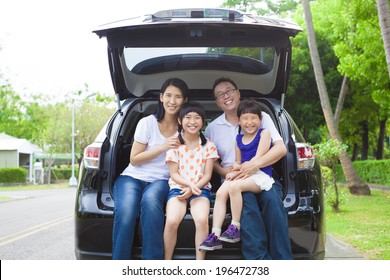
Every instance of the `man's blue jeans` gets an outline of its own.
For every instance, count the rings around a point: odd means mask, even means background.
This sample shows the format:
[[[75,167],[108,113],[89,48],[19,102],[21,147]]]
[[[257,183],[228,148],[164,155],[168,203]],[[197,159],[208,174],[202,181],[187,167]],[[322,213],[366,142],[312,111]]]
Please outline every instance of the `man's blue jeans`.
[[[269,191],[263,191],[257,195],[249,192],[243,193],[243,208],[241,220],[242,250],[245,259],[276,259],[281,260],[292,259],[291,246],[288,231],[288,215],[282,201],[283,192],[280,183],[275,182]]]
[[[114,209],[113,240],[112,259],[131,259],[131,253],[137,220],[140,218],[142,230],[142,259],[163,259],[163,241],[164,219],[164,208],[169,189],[168,180],[160,180],[150,183],[135,179],[129,176],[119,176],[116,181],[113,190],[113,196],[115,204]]]

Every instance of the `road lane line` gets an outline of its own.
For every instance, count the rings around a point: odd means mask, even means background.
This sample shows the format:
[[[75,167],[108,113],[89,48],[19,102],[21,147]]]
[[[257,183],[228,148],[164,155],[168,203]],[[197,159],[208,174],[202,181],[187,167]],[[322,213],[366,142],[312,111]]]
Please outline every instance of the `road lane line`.
[[[25,238],[34,234],[50,228],[66,222],[70,220],[74,217],[73,215],[69,215],[64,217],[52,220],[26,229],[0,238],[0,247],[11,243],[21,239]]]

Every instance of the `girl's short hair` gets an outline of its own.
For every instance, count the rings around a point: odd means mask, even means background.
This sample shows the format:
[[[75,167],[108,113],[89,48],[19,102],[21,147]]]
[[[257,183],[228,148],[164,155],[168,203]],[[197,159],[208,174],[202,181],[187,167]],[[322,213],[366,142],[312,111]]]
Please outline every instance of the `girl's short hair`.
[[[183,118],[189,113],[194,112],[198,114],[202,119],[203,125],[205,124],[206,120],[206,114],[201,104],[195,101],[189,101],[185,103],[181,106],[178,117],[182,123]],[[179,135],[179,139],[182,145],[183,143],[184,145],[184,140],[181,135],[181,130],[182,132],[183,128],[181,124],[179,124],[179,130],[178,128]],[[207,140],[201,131],[200,132],[201,144],[204,145],[207,143]]]
[[[243,114],[248,113],[255,114],[259,116],[260,120],[262,119],[262,111],[261,106],[259,102],[255,100],[251,100],[247,99],[240,102],[240,103],[237,110],[237,114],[238,118]]]
[[[168,78],[163,84],[160,90],[160,93],[164,93],[168,87],[169,86],[173,86],[179,89],[180,89],[184,99],[188,99],[189,93],[189,89],[187,83],[182,80],[178,78]],[[157,121],[159,121],[163,118],[165,114],[165,110],[163,104],[159,98],[158,103],[158,107],[156,113],[153,115],[156,117]]]

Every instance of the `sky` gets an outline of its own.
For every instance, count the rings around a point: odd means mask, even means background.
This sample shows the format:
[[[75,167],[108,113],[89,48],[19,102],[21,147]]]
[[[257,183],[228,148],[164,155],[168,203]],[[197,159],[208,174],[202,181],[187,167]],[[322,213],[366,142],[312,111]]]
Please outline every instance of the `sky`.
[[[84,89],[86,83],[90,92],[110,93],[114,94],[109,72],[106,48],[106,38],[101,39],[92,32],[98,26],[106,23],[141,15],[153,13],[157,11],[173,8],[203,7],[212,8],[218,7],[225,1],[221,0],[143,0],[139,1],[129,0],[68,0],[64,1],[54,0],[1,0],[0,33],[0,84],[5,80],[9,82],[18,94],[42,94],[52,96],[64,95]]]

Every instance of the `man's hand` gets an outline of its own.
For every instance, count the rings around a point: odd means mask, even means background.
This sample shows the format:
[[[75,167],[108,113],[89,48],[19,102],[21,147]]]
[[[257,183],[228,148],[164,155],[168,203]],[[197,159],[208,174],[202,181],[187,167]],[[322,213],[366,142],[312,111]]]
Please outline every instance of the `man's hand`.
[[[251,161],[247,161],[247,162],[242,163],[240,168],[240,172],[236,177],[235,179],[243,179],[247,178],[256,173],[259,169],[256,165],[256,164]]]

